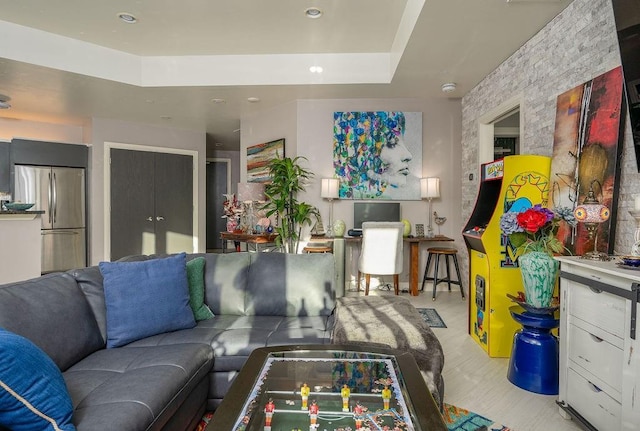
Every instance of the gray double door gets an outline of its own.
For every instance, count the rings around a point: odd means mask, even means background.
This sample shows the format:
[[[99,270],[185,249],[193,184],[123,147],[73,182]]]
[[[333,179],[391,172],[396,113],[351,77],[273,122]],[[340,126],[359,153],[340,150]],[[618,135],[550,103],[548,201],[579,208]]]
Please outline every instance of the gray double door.
[[[110,152],[111,222],[111,261],[126,256],[140,254],[160,254],[193,251],[193,157],[186,155],[118,149],[112,148]]]

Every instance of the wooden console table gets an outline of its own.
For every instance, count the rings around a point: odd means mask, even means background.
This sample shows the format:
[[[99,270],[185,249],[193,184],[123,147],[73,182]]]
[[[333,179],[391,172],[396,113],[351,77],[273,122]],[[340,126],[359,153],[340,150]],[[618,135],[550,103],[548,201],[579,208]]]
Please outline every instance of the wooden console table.
[[[410,294],[413,296],[418,296],[419,266],[419,245],[423,242],[451,242],[455,240],[440,234],[432,237],[407,237],[403,238],[404,243],[409,243],[410,255],[410,267],[409,280]],[[360,237],[345,237],[346,242],[361,242],[362,238]]]
[[[256,250],[259,251],[259,247],[274,243],[278,235],[279,234],[248,234],[242,233],[220,232],[220,237],[222,241],[222,250],[225,254],[227,247],[227,241],[233,241],[238,244],[236,248],[239,252],[239,243],[243,242],[247,244],[247,252],[248,250],[248,244],[253,244],[256,246]]]

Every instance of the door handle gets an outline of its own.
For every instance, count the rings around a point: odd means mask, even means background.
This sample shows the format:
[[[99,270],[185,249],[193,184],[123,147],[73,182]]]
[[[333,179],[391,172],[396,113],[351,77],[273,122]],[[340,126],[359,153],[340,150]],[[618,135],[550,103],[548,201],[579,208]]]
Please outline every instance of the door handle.
[[[158,221],[162,221],[166,219],[162,216],[157,216],[156,219]]]
[[[153,220],[154,219],[150,216],[146,218],[147,221],[152,222]]]

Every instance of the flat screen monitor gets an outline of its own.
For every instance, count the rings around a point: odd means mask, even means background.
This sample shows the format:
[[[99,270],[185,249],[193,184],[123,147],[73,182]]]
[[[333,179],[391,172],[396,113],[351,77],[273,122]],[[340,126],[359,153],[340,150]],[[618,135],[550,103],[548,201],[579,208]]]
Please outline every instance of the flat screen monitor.
[[[375,203],[364,203],[356,202],[354,205],[354,229],[362,229],[362,223],[369,221],[391,221],[395,222],[400,221],[400,203],[385,202]]]

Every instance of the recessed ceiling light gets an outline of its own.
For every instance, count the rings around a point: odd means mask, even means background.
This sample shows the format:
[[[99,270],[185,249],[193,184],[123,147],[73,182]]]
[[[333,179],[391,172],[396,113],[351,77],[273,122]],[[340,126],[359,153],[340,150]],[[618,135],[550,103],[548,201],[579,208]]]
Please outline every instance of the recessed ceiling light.
[[[317,73],[319,74],[323,72],[323,68],[320,66],[311,66],[309,69],[311,73]]]
[[[247,98],[247,101],[251,103],[256,103],[260,101],[261,100],[257,97],[251,97]]]
[[[9,109],[11,108],[11,104],[8,101],[12,99],[8,96],[7,96],[0,94],[0,109]]]
[[[305,10],[305,16],[312,19],[316,19],[321,17],[323,13],[319,8],[314,7],[310,7]]]
[[[130,24],[138,23],[137,22],[137,18],[132,14],[126,12],[122,12],[117,14],[118,18],[124,22]]]
[[[455,83],[444,83],[441,88],[443,92],[448,93],[455,91],[457,87]]]
[[[225,103],[226,101],[225,99],[219,98],[213,98],[212,97],[211,102],[217,104]]]

